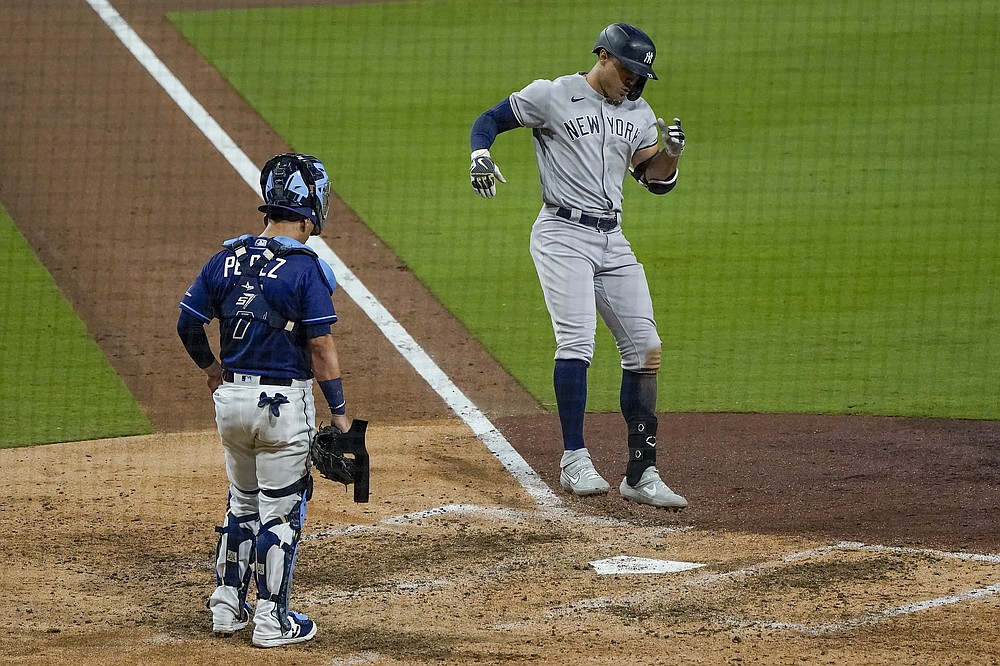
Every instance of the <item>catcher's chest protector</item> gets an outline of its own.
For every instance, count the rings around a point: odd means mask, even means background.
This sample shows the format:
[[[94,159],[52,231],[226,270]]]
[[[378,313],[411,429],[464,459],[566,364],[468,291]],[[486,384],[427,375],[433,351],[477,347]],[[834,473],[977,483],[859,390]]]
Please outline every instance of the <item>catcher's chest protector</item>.
[[[221,307],[221,318],[228,319],[237,318],[262,321],[272,327],[290,332],[296,329],[298,322],[292,322],[273,309],[266,299],[261,281],[261,276],[272,277],[275,270],[286,261],[283,257],[291,253],[300,253],[315,256],[315,252],[304,246],[299,247],[286,245],[275,239],[256,238],[250,235],[245,235],[222,244],[234,255],[240,270],[234,277],[234,282],[227,291]],[[259,253],[252,253],[247,248],[252,245],[265,248]]]

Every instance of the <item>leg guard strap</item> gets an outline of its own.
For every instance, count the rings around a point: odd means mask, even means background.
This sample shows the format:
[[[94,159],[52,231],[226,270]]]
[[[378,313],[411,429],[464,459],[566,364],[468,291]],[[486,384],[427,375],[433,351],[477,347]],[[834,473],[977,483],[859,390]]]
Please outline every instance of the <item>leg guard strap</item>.
[[[656,459],[656,443],[657,421],[655,416],[643,418],[633,418],[628,421],[628,439],[629,459],[626,472],[626,482],[633,487],[638,483],[643,472],[649,467],[655,465]]]
[[[283,488],[277,489],[260,489],[260,493],[268,497],[277,499],[290,496],[294,494],[299,494],[311,488],[311,476],[308,474],[297,481]]]

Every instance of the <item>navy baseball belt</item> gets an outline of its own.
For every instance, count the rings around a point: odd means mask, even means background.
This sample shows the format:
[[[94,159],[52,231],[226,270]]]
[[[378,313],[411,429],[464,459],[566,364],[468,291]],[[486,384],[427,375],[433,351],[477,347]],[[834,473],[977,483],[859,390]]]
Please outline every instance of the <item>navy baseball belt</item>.
[[[619,226],[620,220],[618,215],[607,217],[602,217],[594,216],[575,210],[563,207],[556,207],[555,214],[560,217],[593,228],[601,232],[605,233],[613,231]]]
[[[249,385],[258,385],[281,386],[290,387],[294,384],[307,383],[300,380],[285,378],[254,375],[243,373],[235,373],[228,370],[224,370],[223,375],[223,381],[230,383],[235,383]]]

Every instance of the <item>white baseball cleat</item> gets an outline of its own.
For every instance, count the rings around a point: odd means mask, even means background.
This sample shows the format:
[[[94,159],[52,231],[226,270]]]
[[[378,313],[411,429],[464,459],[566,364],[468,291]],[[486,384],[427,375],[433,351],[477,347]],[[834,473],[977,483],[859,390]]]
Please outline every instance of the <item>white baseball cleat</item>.
[[[610,484],[595,470],[588,449],[584,448],[564,452],[561,461],[560,483],[563,489],[578,496],[605,494],[610,491]]]
[[[650,466],[643,473],[635,486],[630,486],[624,478],[621,483],[619,489],[621,495],[625,500],[649,505],[659,508],[663,508],[678,511],[687,507],[688,503],[685,498],[673,492],[661,479],[655,467]]]

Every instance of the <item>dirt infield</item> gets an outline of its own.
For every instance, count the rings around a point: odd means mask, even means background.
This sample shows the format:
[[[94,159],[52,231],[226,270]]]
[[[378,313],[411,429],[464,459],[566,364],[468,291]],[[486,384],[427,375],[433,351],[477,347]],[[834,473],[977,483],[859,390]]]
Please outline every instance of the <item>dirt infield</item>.
[[[317,621],[321,631],[311,643],[265,654],[272,664],[412,664],[416,663],[675,664],[983,664],[996,663],[993,627],[1000,623],[999,558],[961,559],[942,552],[881,547],[864,549],[828,539],[712,529],[690,514],[665,522],[638,516],[623,520],[583,514],[577,501],[567,507],[540,509],[460,423],[439,420],[379,426],[371,439],[374,502],[354,506],[341,486],[319,482],[296,569],[296,606]],[[9,475],[0,492],[0,527],[10,540],[3,584],[19,621],[0,637],[2,661],[15,664],[258,663],[266,659],[244,632],[230,639],[213,639],[204,602],[210,589],[216,523],[224,494],[221,451],[211,431],[0,451],[0,463]],[[592,562],[624,556],[705,565],[688,571],[650,575],[598,575]],[[922,601],[936,606],[914,614],[906,606]]]
[[[1000,626],[1000,557],[979,555],[1000,552],[1000,423],[849,417],[663,414],[663,467],[669,482],[693,502],[680,516],[627,505],[613,491],[607,498],[566,498],[540,507],[380,334],[357,306],[341,295],[337,328],[353,414],[372,421],[373,502],[355,506],[343,490],[325,483],[311,506],[296,580],[295,604],[318,621],[321,633],[311,644],[265,654],[275,664],[531,663],[996,664],[993,627]],[[215,532],[225,498],[221,453],[212,430],[211,400],[174,334],[178,299],[213,245],[255,224],[256,197],[84,2],[74,0],[14,0],[5,3],[0,62],[0,199],[160,432],[154,436],[0,451],[8,478],[0,492],[0,526],[9,557],[3,581],[19,622],[0,638],[0,656],[8,663],[197,663],[263,660],[244,634],[225,641],[212,638],[203,602],[211,588]],[[464,330],[340,200],[327,241],[551,488],[557,490],[557,423]],[[131,0],[112,3],[256,164],[288,147],[163,19],[164,10],[252,4],[234,0]],[[624,431],[620,416],[590,417],[587,434],[598,466],[610,479],[621,475]],[[600,575],[593,562],[623,556],[705,565],[675,573]],[[212,217],[186,207],[184,202],[212,202]]]

